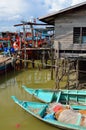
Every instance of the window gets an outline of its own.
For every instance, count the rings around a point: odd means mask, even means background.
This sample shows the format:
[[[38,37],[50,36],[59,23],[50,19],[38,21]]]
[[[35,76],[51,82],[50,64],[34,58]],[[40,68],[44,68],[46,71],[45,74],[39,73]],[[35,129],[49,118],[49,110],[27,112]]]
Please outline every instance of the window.
[[[75,27],[73,30],[73,43],[78,44],[82,44],[86,43],[86,27]]]

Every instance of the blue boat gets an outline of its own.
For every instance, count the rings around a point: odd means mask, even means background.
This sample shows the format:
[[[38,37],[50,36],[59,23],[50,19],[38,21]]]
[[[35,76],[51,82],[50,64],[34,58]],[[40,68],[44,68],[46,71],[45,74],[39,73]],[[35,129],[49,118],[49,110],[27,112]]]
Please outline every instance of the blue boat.
[[[18,105],[30,114],[40,120],[44,122],[52,125],[59,128],[65,129],[68,130],[66,129],[73,130],[86,130],[86,127],[85,126],[81,126],[82,116],[80,113],[77,118],[75,117],[76,118],[76,122],[75,124],[73,123],[74,124],[70,123],[66,123],[59,121],[54,118],[54,114],[52,113],[51,113],[47,115],[46,116],[46,112],[49,106],[49,104],[37,102],[31,102],[27,101],[19,100],[14,96],[11,96],[11,97],[16,104]],[[82,107],[84,106],[79,106],[75,107],[77,106],[72,105],[71,107],[72,109],[76,109],[77,108],[77,110],[81,109],[85,109],[86,111],[86,106]],[[69,118],[68,116],[67,118]]]
[[[12,61],[13,63],[12,57],[8,56],[10,57],[3,56],[5,55],[0,55],[0,74],[4,73],[12,69]]]
[[[86,105],[86,90],[65,90],[67,89],[56,90],[42,89],[37,89],[29,88],[23,85],[22,88],[31,95],[32,95],[39,100],[46,103],[55,102],[59,102],[63,104],[76,104],[74,103],[78,104],[82,104]]]

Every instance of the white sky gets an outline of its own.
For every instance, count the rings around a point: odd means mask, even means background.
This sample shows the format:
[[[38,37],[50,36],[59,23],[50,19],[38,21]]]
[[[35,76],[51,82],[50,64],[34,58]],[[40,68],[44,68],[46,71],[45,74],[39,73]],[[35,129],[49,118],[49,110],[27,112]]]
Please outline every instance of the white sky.
[[[21,22],[21,20],[23,20],[27,21],[33,19],[31,18],[35,18],[43,16],[48,14],[54,11],[56,11],[70,6],[73,5],[83,2],[85,2],[86,0],[0,0],[0,32],[3,31],[13,31],[18,29],[16,28],[14,28],[13,25]]]

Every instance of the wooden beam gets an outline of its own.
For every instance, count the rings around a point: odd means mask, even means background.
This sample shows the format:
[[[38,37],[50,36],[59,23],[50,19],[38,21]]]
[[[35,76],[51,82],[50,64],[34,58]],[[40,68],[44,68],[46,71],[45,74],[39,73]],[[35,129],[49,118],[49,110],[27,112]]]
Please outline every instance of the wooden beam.
[[[40,25],[44,26],[49,24],[36,23],[30,22],[26,22],[22,23],[13,25],[16,27],[17,26],[23,26],[23,24],[26,25]]]

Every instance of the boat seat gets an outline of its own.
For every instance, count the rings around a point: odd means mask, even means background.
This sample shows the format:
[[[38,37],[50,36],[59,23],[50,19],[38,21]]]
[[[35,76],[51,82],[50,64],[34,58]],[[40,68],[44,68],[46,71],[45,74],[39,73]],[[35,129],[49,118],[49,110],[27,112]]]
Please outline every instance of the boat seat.
[[[56,102],[60,102],[59,101],[61,95],[61,91],[60,91],[56,94],[57,100],[56,98]]]
[[[38,111],[37,115],[41,116],[42,117],[43,117],[46,110],[47,104],[46,106],[41,108],[40,111]]]

